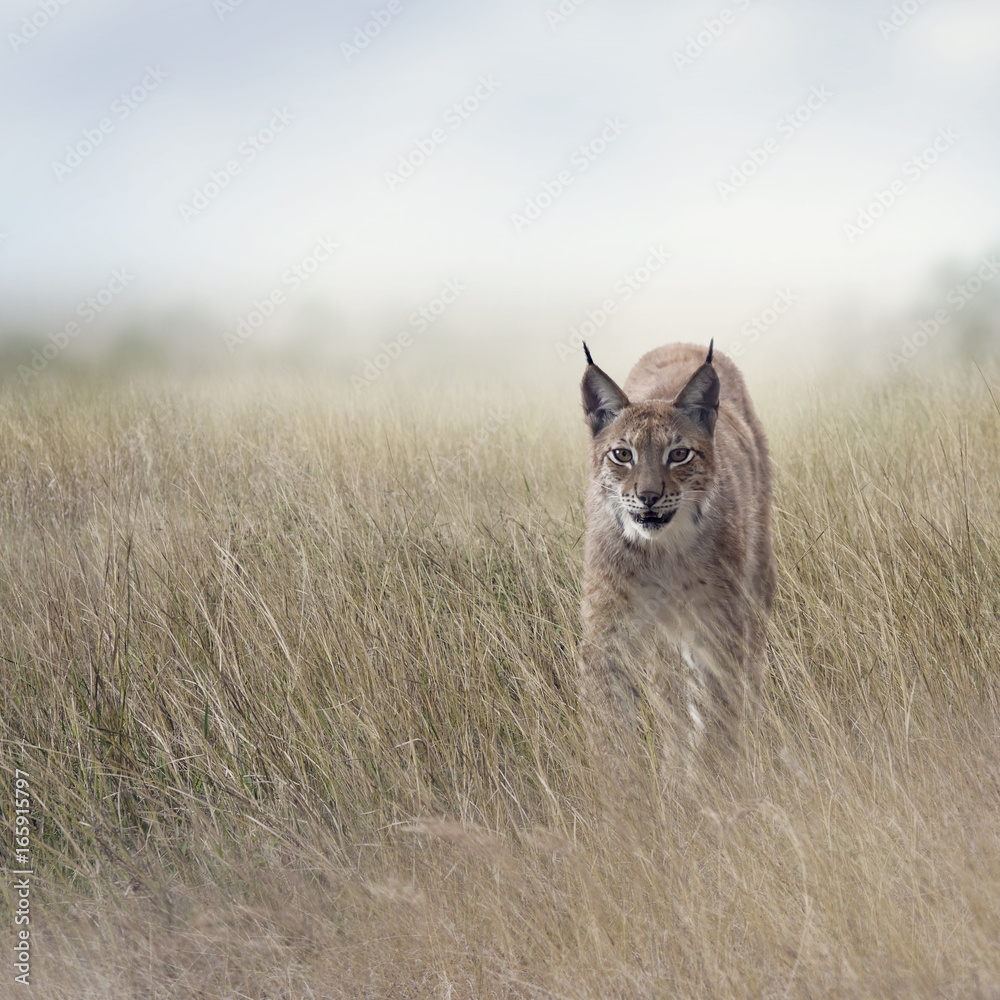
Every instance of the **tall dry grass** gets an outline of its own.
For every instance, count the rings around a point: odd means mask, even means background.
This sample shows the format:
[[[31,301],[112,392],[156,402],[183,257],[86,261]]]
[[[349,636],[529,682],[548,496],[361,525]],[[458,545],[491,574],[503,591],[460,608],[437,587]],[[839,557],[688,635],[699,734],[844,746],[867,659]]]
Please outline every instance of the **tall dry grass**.
[[[776,467],[776,541],[781,582],[771,630],[765,714],[730,762],[665,777],[639,741],[628,759],[591,759],[577,697],[575,655],[586,439],[575,399],[431,390],[399,400],[279,378],[181,385],[47,380],[0,394],[2,766],[31,773],[38,871],[33,892],[33,995],[64,998],[275,997],[1000,997],[1000,749],[997,700],[1000,609],[1000,411],[997,373],[974,372],[764,409]],[[11,866],[9,828],[0,847]]]

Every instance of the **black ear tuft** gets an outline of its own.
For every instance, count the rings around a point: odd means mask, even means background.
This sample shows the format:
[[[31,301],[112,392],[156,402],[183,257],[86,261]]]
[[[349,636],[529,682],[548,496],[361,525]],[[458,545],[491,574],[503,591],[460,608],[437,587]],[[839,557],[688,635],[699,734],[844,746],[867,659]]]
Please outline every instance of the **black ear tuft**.
[[[629,405],[627,397],[614,381],[590,360],[581,384],[584,409],[594,437],[615,420],[625,407]]]
[[[587,346],[585,342],[582,343],[588,365],[593,365],[594,363],[591,355]]]
[[[709,434],[713,434],[718,412],[720,393],[720,384],[718,376],[710,360],[712,355],[710,346],[709,360],[702,364],[674,400],[674,405],[690,420]]]
[[[712,364],[713,353],[714,345],[714,337],[710,341],[710,345],[708,353],[705,364]]]

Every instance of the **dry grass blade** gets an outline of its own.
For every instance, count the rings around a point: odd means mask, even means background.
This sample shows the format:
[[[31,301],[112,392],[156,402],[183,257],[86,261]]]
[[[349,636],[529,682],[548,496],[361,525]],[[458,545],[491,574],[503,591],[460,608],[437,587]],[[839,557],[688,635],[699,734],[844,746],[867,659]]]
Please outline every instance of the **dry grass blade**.
[[[663,777],[643,745],[619,758],[595,759],[581,723],[576,653],[585,440],[575,400],[504,399],[498,420],[487,392],[340,399],[317,381],[98,386],[52,378],[29,390],[1,389],[0,670],[5,694],[0,759],[31,774],[37,871],[33,914],[39,925],[35,996],[56,998],[279,997],[628,997],[987,997],[1000,995],[1000,750],[997,664],[1000,660],[1000,430],[992,369],[923,385],[888,387],[869,400],[846,391],[811,409],[763,411],[775,458],[779,594],[771,627],[766,711],[732,760]]]

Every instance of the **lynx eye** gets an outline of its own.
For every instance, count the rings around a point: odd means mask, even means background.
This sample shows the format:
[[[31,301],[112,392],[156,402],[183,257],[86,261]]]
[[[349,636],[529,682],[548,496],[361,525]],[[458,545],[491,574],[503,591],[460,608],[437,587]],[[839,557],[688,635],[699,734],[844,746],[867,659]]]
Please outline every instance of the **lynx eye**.
[[[684,464],[694,455],[691,449],[681,447],[672,449],[668,455],[668,461],[671,465],[678,464]]]
[[[633,458],[633,454],[630,448],[619,447],[614,449],[610,452],[610,456],[615,463],[625,465],[629,463]]]

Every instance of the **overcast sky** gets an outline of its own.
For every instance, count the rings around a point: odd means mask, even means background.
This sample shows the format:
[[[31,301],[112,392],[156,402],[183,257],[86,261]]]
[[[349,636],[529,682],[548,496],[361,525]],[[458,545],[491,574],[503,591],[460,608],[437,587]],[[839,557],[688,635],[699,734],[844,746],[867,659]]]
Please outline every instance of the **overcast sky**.
[[[0,290],[5,330],[30,321],[60,327],[119,270],[131,277],[93,326],[198,305],[229,329],[276,289],[286,297],[271,326],[280,333],[307,304],[338,318],[331,336],[369,338],[404,326],[451,281],[463,289],[440,320],[469,338],[530,335],[554,346],[610,299],[616,312],[592,339],[624,358],[663,340],[719,338],[724,347],[781,294],[795,301],[764,336],[770,347],[826,329],[838,311],[902,308],[945,260],[971,265],[1000,242],[997,183],[1000,142],[1000,5],[982,0],[908,0],[901,4],[836,0],[684,0],[670,4],[641,0],[462,0],[299,0],[5,0],[0,9]],[[312,254],[321,239],[338,244],[321,262]],[[669,259],[654,271],[636,272],[657,252]],[[858,211],[875,202],[869,226]]]

